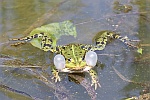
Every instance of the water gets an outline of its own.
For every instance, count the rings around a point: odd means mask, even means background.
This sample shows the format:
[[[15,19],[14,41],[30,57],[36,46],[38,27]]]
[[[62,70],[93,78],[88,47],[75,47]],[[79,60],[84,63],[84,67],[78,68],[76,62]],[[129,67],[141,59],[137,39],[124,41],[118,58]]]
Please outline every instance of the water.
[[[149,36],[150,28],[149,24],[150,22],[150,17],[149,12],[150,8],[148,4],[150,3],[149,0],[143,0],[139,1],[133,0],[120,0],[119,2],[123,4],[127,4],[132,6],[132,10],[127,13],[121,12],[115,14],[114,4],[112,4],[116,1],[110,0],[69,0],[65,3],[57,7],[54,6],[62,0],[10,0],[0,0],[0,54],[6,55],[11,57],[11,59],[19,59],[23,62],[38,66],[45,66],[51,63],[53,57],[53,53],[45,52],[34,47],[29,43],[21,46],[15,47],[10,46],[8,39],[11,38],[17,38],[25,36],[28,34],[27,29],[32,26],[37,27],[46,24],[54,22],[58,22],[66,20],[72,20],[76,25],[78,34],[76,38],[69,36],[62,36],[58,42],[58,44],[83,43],[92,44],[92,39],[96,34],[98,32],[104,30],[110,30],[118,32],[123,36],[127,36],[131,39],[136,39],[141,40],[142,47],[144,50],[142,55],[138,54],[133,50],[128,48],[123,44],[118,41],[114,41],[107,46],[104,51],[97,51],[98,57],[100,62],[104,64],[104,68],[102,70],[100,67],[96,68],[100,80],[101,88],[99,88],[95,91],[97,95],[96,100],[120,100],[127,97],[134,96],[138,96],[139,94],[144,88],[138,85],[124,81],[116,74],[112,67],[113,66],[122,74],[127,78],[134,81],[139,82],[143,82],[150,81],[150,54],[149,56],[150,46],[149,44],[150,40],[150,34]],[[54,82],[49,85],[42,82],[37,79],[35,73],[29,72],[24,70],[1,66],[0,75],[1,82],[6,85],[14,89],[19,90],[25,92],[34,97],[44,100],[51,100],[64,99],[79,100],[83,99],[87,100],[91,99],[83,85],[79,85],[68,81],[66,74],[61,74],[62,81],[55,86]],[[26,96],[0,89],[0,99],[7,100],[31,100]],[[36,21],[40,18],[46,13],[47,15],[39,22]],[[5,59],[0,59],[1,64],[9,58]],[[54,8],[58,8],[53,12],[49,11]],[[62,87],[59,92],[59,86]],[[50,73],[50,69],[46,71]]]

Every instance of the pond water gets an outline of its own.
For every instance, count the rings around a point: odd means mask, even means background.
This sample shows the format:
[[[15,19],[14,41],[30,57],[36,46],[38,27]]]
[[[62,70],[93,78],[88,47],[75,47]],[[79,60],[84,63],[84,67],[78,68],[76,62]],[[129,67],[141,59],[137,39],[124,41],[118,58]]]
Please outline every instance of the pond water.
[[[116,73],[113,68],[114,67],[126,78],[133,81],[138,82],[147,82],[150,84],[150,18],[150,0],[118,0],[119,5],[113,0],[67,0],[61,4],[62,0],[4,0],[0,0],[0,65],[0,82],[5,85],[14,89],[23,92],[15,93],[17,92],[12,92],[3,88],[0,88],[0,100],[30,100],[34,99],[39,100],[80,100],[82,99],[87,100],[91,100],[93,96],[93,98],[97,100],[121,100],[128,97],[135,96],[139,96],[141,92],[145,87],[132,83],[126,81],[120,78]],[[124,44],[116,40],[108,44],[105,50],[96,52],[98,55],[98,62],[103,63],[95,68],[98,74],[100,81],[101,87],[98,87],[97,90],[93,90],[93,87],[89,86],[89,76],[85,74],[85,79],[82,77],[85,81],[78,84],[69,81],[68,74],[62,73],[61,76],[61,81],[57,83],[52,82],[51,78],[49,78],[50,82],[51,83],[47,83],[36,77],[38,75],[45,75],[46,72],[51,76],[50,65],[53,60],[53,54],[50,52],[45,52],[39,49],[34,47],[29,43],[15,47],[10,45],[13,43],[8,40],[11,38],[17,38],[26,36],[31,30],[35,28],[49,23],[58,22],[66,20],[71,20],[76,25],[77,33],[77,37],[75,38],[72,36],[62,36],[58,41],[58,45],[63,45],[71,43],[77,43],[92,44],[92,40],[95,35],[99,32],[105,30],[109,30],[117,32],[122,36],[127,36],[131,39],[136,40],[140,40],[141,47],[143,48],[143,55],[139,54],[134,50],[125,46]],[[28,64],[38,66],[48,66],[45,73],[43,73],[38,69],[36,69],[36,73],[24,68],[17,68],[17,66],[24,66]],[[132,6],[132,9],[125,11],[121,8],[127,5]],[[85,90],[87,85],[91,89]],[[5,64],[6,61],[12,61],[10,62]]]

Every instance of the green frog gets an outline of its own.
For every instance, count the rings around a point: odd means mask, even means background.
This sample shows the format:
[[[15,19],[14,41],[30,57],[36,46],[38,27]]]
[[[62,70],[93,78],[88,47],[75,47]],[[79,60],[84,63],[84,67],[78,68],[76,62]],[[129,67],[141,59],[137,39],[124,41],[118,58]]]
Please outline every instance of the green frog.
[[[96,90],[97,88],[102,86],[100,85],[97,73],[93,70],[94,66],[96,66],[97,60],[97,55],[95,51],[99,50],[103,50],[108,42],[111,40],[109,39],[117,39],[124,43],[128,46],[130,47],[139,48],[130,43],[133,40],[128,39],[127,37],[123,37],[116,33],[108,30],[102,31],[97,34],[96,35],[94,38],[95,45],[73,43],[71,43],[67,45],[57,45],[57,41],[61,35],[59,35],[63,33],[60,32],[64,32],[63,34],[64,36],[65,34],[64,33],[71,34],[69,33],[76,34],[76,30],[72,22],[64,21],[65,22],[60,22],[59,26],[53,30],[54,27],[56,23],[51,23],[50,25],[46,25],[46,28],[48,28],[43,30],[40,28],[44,28],[44,26],[42,26],[33,30],[29,35],[23,38],[13,39],[10,40],[17,41],[29,42],[34,46],[39,48],[42,50],[46,51],[50,51],[56,54],[56,55],[54,58],[54,66],[51,67],[52,69],[53,78],[55,79],[55,82],[60,81],[60,77],[59,74],[60,72],[73,73],[77,73],[88,72],[91,77],[91,86],[95,85],[94,86]],[[23,42],[19,42],[14,44],[16,46],[22,43]],[[54,36],[58,33],[59,37]],[[64,30],[61,28],[63,25]],[[65,23],[69,23],[69,27],[68,24]]]

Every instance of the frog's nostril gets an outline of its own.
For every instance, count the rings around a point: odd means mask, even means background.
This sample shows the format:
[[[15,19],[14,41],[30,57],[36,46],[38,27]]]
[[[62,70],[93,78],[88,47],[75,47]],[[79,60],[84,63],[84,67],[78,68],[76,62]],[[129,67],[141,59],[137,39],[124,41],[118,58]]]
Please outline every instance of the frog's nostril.
[[[85,56],[85,60],[88,66],[93,66],[94,67],[96,65],[97,61],[97,54],[96,53],[92,51],[88,51]]]
[[[59,54],[57,54],[54,58],[54,64],[56,67],[56,69],[60,70],[64,68],[65,68],[65,59],[63,55]]]

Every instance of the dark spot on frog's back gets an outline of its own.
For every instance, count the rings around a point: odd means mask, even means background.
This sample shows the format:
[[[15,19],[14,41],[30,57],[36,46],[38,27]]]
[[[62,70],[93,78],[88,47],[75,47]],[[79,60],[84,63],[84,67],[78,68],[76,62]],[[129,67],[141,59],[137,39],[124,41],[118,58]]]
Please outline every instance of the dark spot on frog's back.
[[[81,54],[82,54],[82,51],[78,52]]]
[[[65,49],[64,45],[62,48],[63,49]]]

